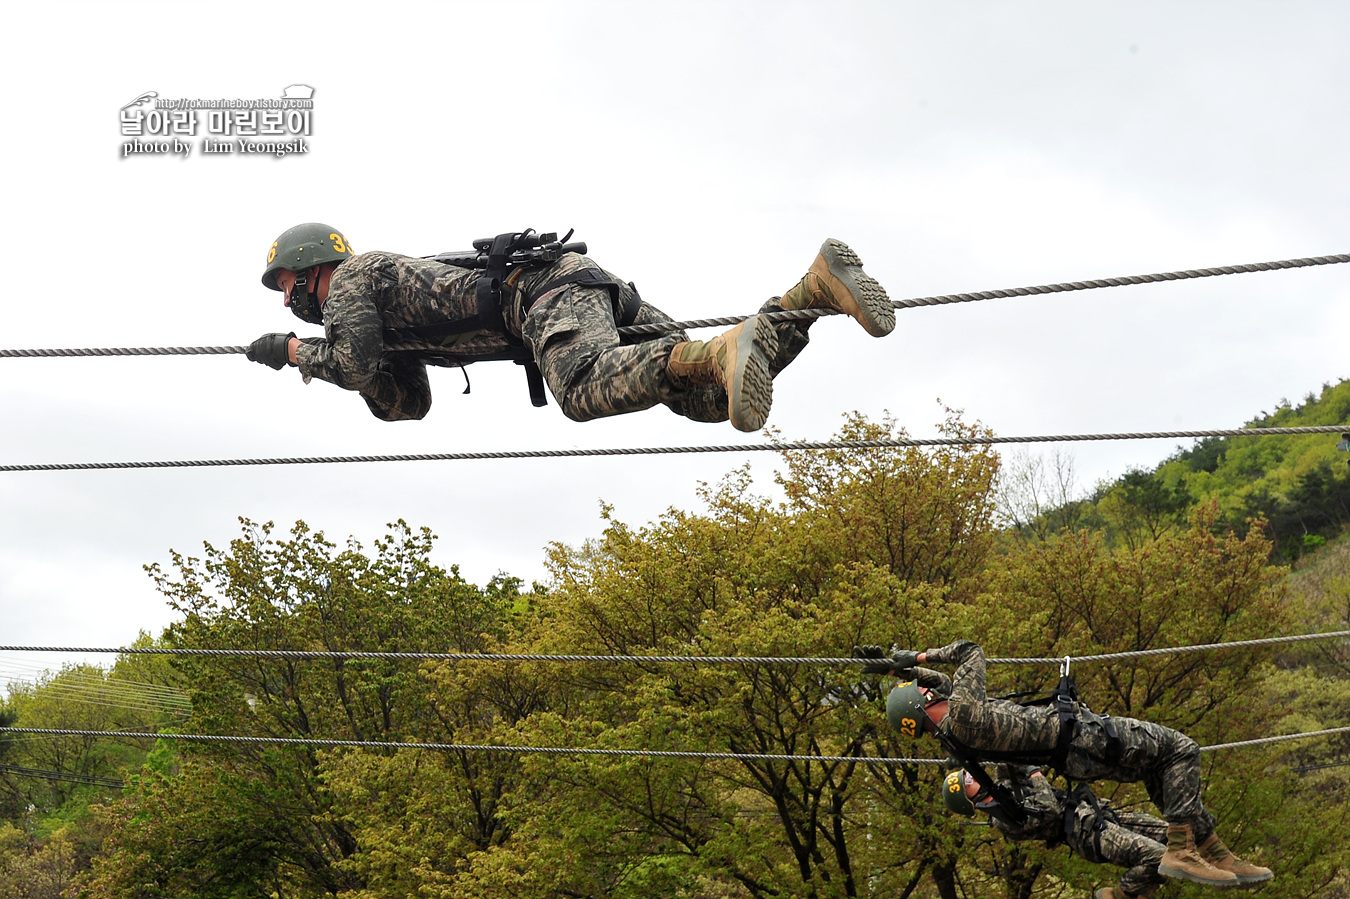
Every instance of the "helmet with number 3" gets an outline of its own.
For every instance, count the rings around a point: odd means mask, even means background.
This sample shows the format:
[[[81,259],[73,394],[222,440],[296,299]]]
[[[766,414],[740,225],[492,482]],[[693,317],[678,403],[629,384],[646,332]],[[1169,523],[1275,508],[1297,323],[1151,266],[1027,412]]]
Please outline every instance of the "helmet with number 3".
[[[351,245],[340,231],[323,223],[305,223],[290,228],[278,237],[269,249],[262,282],[268,289],[281,290],[277,282],[278,273],[283,270],[302,273],[315,266],[331,262],[342,262],[354,255]],[[322,323],[322,315],[314,293],[317,286],[308,284],[306,279],[300,278],[289,300],[292,312],[305,321],[317,324]]]
[[[966,795],[966,781],[968,776],[964,770],[956,770],[947,774],[941,786],[944,803],[949,810],[966,817],[973,817],[976,809],[975,804]]]
[[[896,685],[887,696],[886,711],[888,722],[896,731],[905,736],[916,738],[922,733],[922,722],[926,716],[927,698],[915,682],[911,681]]]

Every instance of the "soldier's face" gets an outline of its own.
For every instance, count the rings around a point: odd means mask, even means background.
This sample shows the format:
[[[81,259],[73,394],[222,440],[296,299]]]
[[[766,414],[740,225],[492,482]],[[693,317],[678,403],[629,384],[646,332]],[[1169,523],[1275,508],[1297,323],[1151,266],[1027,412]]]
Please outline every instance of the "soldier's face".
[[[283,293],[283,305],[289,307],[290,303],[290,295],[296,280],[296,273],[286,270],[280,270],[277,275],[276,281],[278,286]]]

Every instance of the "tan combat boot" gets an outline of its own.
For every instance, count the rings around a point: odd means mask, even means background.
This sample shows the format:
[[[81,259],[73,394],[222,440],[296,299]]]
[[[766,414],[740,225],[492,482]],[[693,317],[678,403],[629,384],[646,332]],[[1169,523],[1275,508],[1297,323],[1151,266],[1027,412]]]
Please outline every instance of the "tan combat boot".
[[[778,352],[777,338],[770,321],[756,314],[711,341],[688,341],[675,344],[665,367],[668,375],[677,386],[687,388],[714,384],[723,388],[728,395],[728,410],[731,423],[740,431],[755,432],[763,427],[769,414],[772,400],[772,378],[770,372],[770,361]]]
[[[1159,864],[1158,872],[1165,876],[1222,888],[1233,887],[1239,884],[1237,876],[1230,871],[1222,870],[1209,864],[1196,849],[1191,825],[1169,825],[1167,831],[1167,849]]]
[[[1243,886],[1258,884],[1274,879],[1270,869],[1252,864],[1234,855],[1216,834],[1212,834],[1199,848],[1199,852],[1204,859],[1216,868],[1233,873]]]
[[[892,332],[895,324],[895,309],[881,285],[863,271],[860,258],[843,242],[827,238],[805,276],[779,300],[784,309],[829,308],[848,314],[857,320],[871,336],[880,337]]]

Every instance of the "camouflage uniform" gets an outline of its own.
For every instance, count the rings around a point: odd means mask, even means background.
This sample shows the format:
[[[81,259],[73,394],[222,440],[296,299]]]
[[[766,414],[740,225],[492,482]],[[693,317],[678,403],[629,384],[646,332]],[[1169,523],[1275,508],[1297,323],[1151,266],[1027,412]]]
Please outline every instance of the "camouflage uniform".
[[[1166,849],[1167,822],[1149,815],[1115,810],[1107,800],[1098,799],[1100,815],[1087,798],[1056,788],[1033,766],[998,765],[994,778],[1014,794],[1027,813],[1027,821],[1019,827],[991,814],[991,824],[1012,841],[1039,840],[1052,847],[1066,841],[1071,850],[1089,862],[1122,866],[1127,869],[1119,880],[1119,888],[1130,896],[1151,896],[1166,879],[1157,870]],[[1066,833],[1066,812],[1072,810],[1071,825]]]
[[[1199,747],[1191,738],[1171,728],[1131,718],[1111,718],[1121,740],[1119,760],[1106,761],[1107,736],[1102,716],[1079,704],[1079,725],[1061,773],[1072,781],[1110,780],[1123,783],[1142,782],[1168,824],[1191,824],[1198,844],[1214,833],[1214,820],[1201,801]],[[936,728],[937,739],[958,756],[962,746],[972,749],[977,758],[991,759],[997,754],[1014,754],[1020,762],[1039,765],[1050,765],[1061,727],[1054,707],[1027,706],[986,697],[986,662],[981,646],[963,639],[942,648],[927,650],[926,662],[959,665],[953,678],[925,668],[914,668],[917,684],[931,689],[935,698],[949,700],[948,714]]]
[[[578,254],[567,254],[554,263],[517,268],[501,289],[505,332],[479,330],[432,340],[409,331],[477,316],[476,286],[480,271],[382,252],[367,252],[343,261],[333,272],[323,311],[325,338],[305,338],[295,355],[305,383],[316,377],[360,393],[374,415],[384,420],[421,419],[432,404],[426,365],[457,365],[508,357],[523,340],[565,415],[579,421],[646,409],[659,403],[692,420],[715,422],[728,419],[727,392],[711,385],[682,389],[667,376],[666,365],[672,346],[689,338],[681,331],[635,337],[617,334],[621,311],[634,294],[633,288]],[[769,364],[774,376],[806,347],[808,322],[775,322],[779,353]],[[567,284],[535,297],[535,293],[554,279],[589,268],[620,285],[617,305],[606,288],[585,284]],[[656,308],[644,303],[633,323],[642,324],[671,320]],[[780,311],[776,298],[765,303],[761,311]],[[523,300],[536,297],[526,316],[521,314]]]

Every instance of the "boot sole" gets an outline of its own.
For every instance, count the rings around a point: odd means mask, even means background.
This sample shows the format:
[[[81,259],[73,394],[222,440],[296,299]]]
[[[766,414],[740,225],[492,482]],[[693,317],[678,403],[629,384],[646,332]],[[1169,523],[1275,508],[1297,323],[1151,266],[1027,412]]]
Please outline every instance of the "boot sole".
[[[870,335],[880,337],[890,333],[895,327],[895,310],[884,288],[862,270],[862,262],[859,256],[843,242],[835,239],[827,239],[820,249],[820,253],[827,261],[830,273],[845,286],[857,307],[857,312],[845,310],[856,317]]]
[[[1239,888],[1254,890],[1273,880],[1274,876],[1273,872],[1263,876],[1246,876],[1237,874]]]
[[[772,378],[770,372],[770,361],[777,352],[777,338],[770,321],[756,314],[747,319],[735,341],[728,349],[732,356],[728,382],[725,386],[729,397],[729,416],[735,429],[753,433],[763,428],[770,411],[772,400]]]
[[[1237,878],[1217,880],[1194,874],[1185,869],[1175,868],[1160,864],[1157,871],[1164,876],[1185,881],[1218,888],[1235,888],[1241,885]]]

